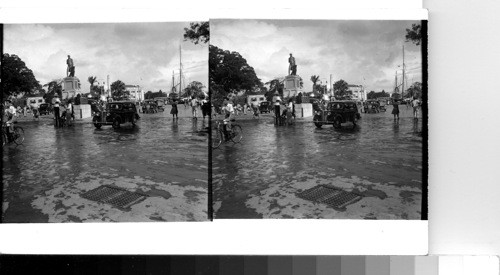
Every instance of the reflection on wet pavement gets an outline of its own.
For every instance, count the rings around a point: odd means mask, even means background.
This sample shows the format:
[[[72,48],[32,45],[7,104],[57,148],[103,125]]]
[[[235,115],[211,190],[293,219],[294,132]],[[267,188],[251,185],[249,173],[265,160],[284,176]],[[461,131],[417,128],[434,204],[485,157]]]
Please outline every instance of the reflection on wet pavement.
[[[116,131],[108,125],[96,130],[92,124],[78,124],[69,128],[55,129],[49,120],[22,124],[26,134],[26,141],[21,147],[9,146],[4,148],[3,157],[3,222],[88,222],[111,221],[115,222],[128,221],[198,221],[207,219],[207,201],[208,167],[207,136],[202,119],[181,118],[174,122],[167,112],[154,114],[141,114],[141,118],[135,128],[123,128]],[[111,206],[81,198],[82,193],[105,184],[114,185],[132,191],[142,191],[149,195],[147,199],[131,207],[131,211],[122,211]]]
[[[400,121],[394,121],[389,108],[388,112],[375,114],[362,114],[362,118],[354,129],[347,124],[339,131],[328,125],[318,130],[311,121],[297,121],[294,126],[274,126],[271,118],[256,120],[241,120],[237,121],[243,128],[244,138],[240,144],[227,143],[214,151],[213,156],[214,212],[216,218],[313,218],[358,219],[420,219],[423,177],[422,170],[422,122],[413,120],[411,112],[402,106]],[[337,211],[327,205],[316,203],[298,198],[296,194],[320,184],[331,185],[349,191],[355,191],[363,194],[364,198],[358,202],[349,205],[345,211]]]

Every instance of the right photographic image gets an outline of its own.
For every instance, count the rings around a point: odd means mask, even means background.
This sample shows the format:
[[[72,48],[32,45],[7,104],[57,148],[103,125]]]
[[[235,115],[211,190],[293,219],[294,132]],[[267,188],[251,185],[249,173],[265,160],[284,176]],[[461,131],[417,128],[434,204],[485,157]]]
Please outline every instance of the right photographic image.
[[[278,20],[216,19],[210,21],[211,33],[209,51],[209,89],[212,106],[211,133],[212,189],[213,215],[214,219],[357,219],[380,220],[427,220],[427,173],[428,169],[427,138],[427,21],[413,20]]]

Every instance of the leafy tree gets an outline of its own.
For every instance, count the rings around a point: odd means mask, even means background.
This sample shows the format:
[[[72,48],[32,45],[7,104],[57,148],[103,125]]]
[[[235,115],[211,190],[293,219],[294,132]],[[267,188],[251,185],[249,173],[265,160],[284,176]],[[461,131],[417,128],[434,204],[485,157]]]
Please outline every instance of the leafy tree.
[[[265,83],[265,84],[270,86],[269,89],[265,94],[266,100],[268,101],[272,101],[272,98],[277,91],[280,96],[283,96],[284,84],[284,78],[277,78]]]
[[[421,98],[422,94],[422,83],[420,82],[415,82],[407,89],[406,93],[406,97],[414,97]]]
[[[2,54],[1,67],[1,80],[2,96],[5,98],[23,93],[30,95],[36,93],[41,87],[40,83],[36,79],[31,69],[29,69],[23,61],[16,55],[10,55],[7,53]]]
[[[215,104],[222,104],[222,98],[230,93],[237,93],[241,91],[245,91],[245,94],[253,91],[257,88],[261,88],[263,85],[260,79],[256,75],[254,70],[238,52],[232,52],[210,45],[209,48],[209,87],[212,100]]]
[[[353,93],[351,92],[349,92],[348,83],[342,79],[336,82],[335,82],[333,87],[334,89],[334,94],[336,98],[341,99],[345,98],[351,94]]]
[[[313,83],[313,90],[311,91],[315,92],[316,90],[316,85],[319,80],[320,76],[318,75],[312,75],[310,79]]]
[[[183,36],[184,36],[184,41],[191,40],[194,44],[198,44],[200,42],[204,43],[208,43],[210,39],[209,21],[205,21],[203,22],[190,23],[190,28],[184,28],[185,32]]]
[[[90,91],[92,94],[93,89],[93,86],[97,78],[96,76],[89,76],[88,78],[88,82],[89,82],[91,86],[90,87]]]
[[[113,100],[120,100],[128,98],[129,93],[126,91],[125,87],[125,83],[119,80],[118,80],[114,82],[113,82],[110,87]]]
[[[405,37],[407,42],[411,41],[412,42],[416,45],[420,45],[422,38],[421,29],[421,25],[419,24],[412,24],[412,28],[410,29],[406,29],[407,34],[406,35]]]
[[[47,91],[44,96],[43,96],[46,103],[51,103],[53,98],[55,97],[62,98],[62,88],[61,81],[59,80],[53,80],[48,83],[43,85],[45,87],[47,87]]]
[[[194,95],[196,97],[203,95],[203,90],[205,87],[201,82],[195,81],[190,82],[188,85],[184,90],[184,92],[183,96],[186,97],[190,97]]]

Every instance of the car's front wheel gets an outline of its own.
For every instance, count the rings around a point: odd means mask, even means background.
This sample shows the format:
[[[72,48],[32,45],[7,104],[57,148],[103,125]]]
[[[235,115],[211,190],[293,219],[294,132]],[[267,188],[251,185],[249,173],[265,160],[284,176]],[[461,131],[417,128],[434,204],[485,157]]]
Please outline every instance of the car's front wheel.
[[[339,129],[341,128],[341,124],[342,120],[340,116],[338,116],[334,118],[333,122],[333,126],[335,129]]]
[[[119,118],[115,118],[114,117],[112,126],[115,130],[116,129],[120,128],[120,120]]]

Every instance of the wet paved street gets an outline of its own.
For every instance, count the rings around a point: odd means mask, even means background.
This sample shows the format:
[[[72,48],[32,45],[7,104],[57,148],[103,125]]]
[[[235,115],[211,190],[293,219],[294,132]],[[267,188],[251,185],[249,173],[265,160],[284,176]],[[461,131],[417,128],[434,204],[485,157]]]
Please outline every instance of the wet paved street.
[[[104,126],[98,130],[91,124],[80,123],[70,128],[55,129],[49,117],[36,122],[18,123],[24,128],[26,139],[23,145],[16,147],[14,143],[6,146],[3,153],[3,222],[9,223],[28,222],[102,222],[187,221],[202,221],[207,219],[207,203],[208,165],[207,136],[202,119],[180,118],[174,123],[168,111],[152,114],[140,114],[141,118],[135,128],[114,130],[111,126]],[[107,204],[95,202],[81,197],[84,192],[106,184],[124,188],[130,191],[139,191],[150,195],[146,199],[132,206],[129,211],[119,209]]]
[[[337,130],[327,125],[318,130],[310,120],[298,122],[293,126],[274,126],[272,118],[265,116],[259,120],[237,119],[237,123],[243,127],[243,138],[240,144],[225,143],[213,151],[214,218],[323,218],[346,219],[421,219],[422,185],[423,181],[422,168],[422,118],[416,124],[412,117],[412,111],[404,106],[399,107],[402,113],[399,122],[394,122],[391,112],[393,106],[389,106],[386,112],[374,114],[361,114],[362,118],[355,129],[346,124],[344,129]],[[346,211],[338,211],[324,204],[316,203],[296,197],[298,193],[320,184],[324,184],[363,194],[363,199],[346,207]]]

